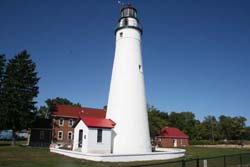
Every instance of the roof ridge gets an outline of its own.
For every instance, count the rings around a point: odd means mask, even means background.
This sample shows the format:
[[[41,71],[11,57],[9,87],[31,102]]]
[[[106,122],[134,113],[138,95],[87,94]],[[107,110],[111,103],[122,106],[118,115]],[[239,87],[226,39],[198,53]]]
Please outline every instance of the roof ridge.
[[[56,106],[64,106],[77,108],[81,108],[85,109],[83,108],[88,109],[93,109],[104,110],[105,112],[105,109],[101,108],[88,107],[82,106],[78,106],[66,104],[56,104]]]

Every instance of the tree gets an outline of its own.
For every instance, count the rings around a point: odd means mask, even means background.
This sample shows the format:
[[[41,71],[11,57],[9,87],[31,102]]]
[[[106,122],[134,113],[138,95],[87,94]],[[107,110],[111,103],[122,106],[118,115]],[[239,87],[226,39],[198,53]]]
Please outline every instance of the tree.
[[[4,128],[4,111],[5,111],[4,109],[3,102],[2,87],[3,77],[5,73],[5,66],[6,62],[5,55],[0,55],[0,130]]]
[[[50,99],[50,98],[45,101],[45,102],[47,105],[49,109],[49,111],[52,111],[54,107],[56,104],[61,105],[68,105],[77,106],[81,107],[81,104],[79,103],[74,103],[69,100],[66,98],[57,97],[53,99]]]
[[[169,116],[170,126],[176,127],[183,131],[188,135],[189,135],[190,139],[195,140],[197,136],[196,124],[200,123],[199,122],[199,121],[195,119],[195,117],[194,113],[190,112],[181,112],[179,113],[175,112],[171,112],[171,114]]]
[[[68,105],[81,107],[81,104],[79,103],[75,103],[66,98],[57,97],[53,99],[50,99],[50,98],[45,101],[45,102],[47,105],[50,111],[52,110],[55,105]]]
[[[158,109],[152,106],[148,106],[148,112],[149,126],[151,139],[152,138],[154,139],[155,136],[159,135],[161,128],[162,128],[168,125],[169,124],[168,121],[168,114],[164,112],[159,111]]]
[[[5,71],[5,66],[6,60],[5,55],[1,55],[0,53],[0,90],[2,90],[1,87],[2,89],[2,84],[3,78]]]
[[[206,133],[203,134],[203,138],[205,139],[208,139],[214,143],[214,141],[220,139],[220,135],[221,137],[218,127],[218,122],[215,117],[216,116],[214,116],[209,115],[205,117],[203,122],[202,123],[203,127],[204,127],[203,131]]]
[[[81,107],[81,104],[79,103],[75,103],[71,101],[66,98],[57,97],[55,98],[48,98],[45,102],[47,106],[42,106],[37,110],[36,115],[38,117],[47,119],[50,118],[51,112],[54,111],[56,105],[68,105]]]
[[[244,134],[243,135],[243,139],[248,140],[250,140],[250,127],[246,127],[245,130]]]
[[[231,117],[222,115],[222,116],[219,117],[219,127],[222,133],[224,138],[230,140],[241,140],[244,135],[245,128],[245,124],[246,118],[244,117],[238,116],[240,117]]]
[[[39,106],[41,107],[37,110],[36,114],[36,118],[37,117],[45,119],[48,119],[50,117],[49,108],[45,106]]]
[[[31,60],[30,56],[26,51],[22,51],[8,62],[6,68],[6,72],[2,83],[3,85],[3,91],[2,89],[4,107],[5,111],[4,114],[4,118],[6,123],[4,128],[10,128],[13,132],[12,145],[15,145],[15,140],[16,136],[15,135],[16,131],[25,128],[27,128],[33,119],[35,107],[35,103],[34,99],[39,93],[37,84],[38,84],[39,79],[37,76],[36,67],[35,63]]]

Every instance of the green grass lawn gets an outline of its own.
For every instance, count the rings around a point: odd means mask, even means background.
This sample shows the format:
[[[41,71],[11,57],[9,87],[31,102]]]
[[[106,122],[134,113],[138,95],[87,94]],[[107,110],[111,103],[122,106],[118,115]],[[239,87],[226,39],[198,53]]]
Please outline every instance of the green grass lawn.
[[[49,152],[48,148],[27,147],[21,146],[19,142],[18,145],[14,147],[10,146],[5,142],[0,142],[0,167],[85,167],[89,166],[98,167],[122,167],[138,165],[150,164],[161,163],[166,161],[155,161],[139,162],[119,163],[115,163],[97,162],[82,160],[75,159]],[[186,157],[187,159],[201,157],[199,158],[228,154],[233,154],[245,152],[250,152],[250,149],[232,149],[226,148],[228,149],[222,148],[200,148],[190,146],[192,147],[187,148]],[[191,163],[190,166],[194,166]],[[189,167],[189,165],[186,166]]]

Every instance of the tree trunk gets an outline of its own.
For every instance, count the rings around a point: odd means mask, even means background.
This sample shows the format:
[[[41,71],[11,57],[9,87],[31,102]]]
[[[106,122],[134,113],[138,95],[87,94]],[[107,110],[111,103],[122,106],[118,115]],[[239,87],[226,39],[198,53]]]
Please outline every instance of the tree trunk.
[[[15,132],[16,132],[13,128],[12,133],[12,139],[11,146],[15,146],[16,144],[16,136]]]

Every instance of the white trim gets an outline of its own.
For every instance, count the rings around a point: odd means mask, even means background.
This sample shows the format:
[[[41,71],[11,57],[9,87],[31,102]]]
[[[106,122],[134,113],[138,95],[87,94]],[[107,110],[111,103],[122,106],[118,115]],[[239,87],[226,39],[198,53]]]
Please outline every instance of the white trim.
[[[73,132],[72,131],[68,131],[67,138],[67,140],[73,140]],[[69,138],[69,133],[71,133],[71,138]]]
[[[57,139],[59,140],[63,140],[63,131],[58,131]],[[60,139],[59,137],[59,133],[61,132],[62,134]]]
[[[64,119],[62,118],[61,118],[57,121],[59,121],[58,125],[59,123],[59,126],[64,126]],[[62,123],[61,125],[61,121],[62,119]]]

